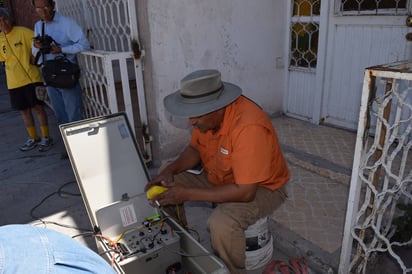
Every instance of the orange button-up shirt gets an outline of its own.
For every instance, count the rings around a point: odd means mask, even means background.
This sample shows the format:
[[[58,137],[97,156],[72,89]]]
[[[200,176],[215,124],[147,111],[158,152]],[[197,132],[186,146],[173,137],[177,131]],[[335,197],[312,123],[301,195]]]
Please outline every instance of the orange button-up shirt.
[[[259,185],[267,188],[273,190],[277,189],[284,185],[290,178],[290,172],[280,147],[276,133],[269,118],[263,110],[253,102],[245,97],[241,96],[226,107],[223,121],[219,130],[215,133],[208,131],[204,133],[200,132],[197,128],[194,128],[192,134],[191,145],[197,149],[200,155],[204,168],[208,174],[208,180],[214,184],[227,184],[231,183],[242,184],[258,183]]]

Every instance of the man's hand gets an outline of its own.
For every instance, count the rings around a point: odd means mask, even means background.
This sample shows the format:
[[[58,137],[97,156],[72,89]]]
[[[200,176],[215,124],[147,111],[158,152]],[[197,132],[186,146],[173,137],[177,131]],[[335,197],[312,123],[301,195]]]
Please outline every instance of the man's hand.
[[[181,154],[178,158],[161,171],[158,176],[151,180],[145,187],[146,192],[150,187],[154,185],[158,185],[168,187],[172,186],[174,181],[173,176],[175,174],[177,174],[193,167],[200,163],[200,157],[198,152],[196,149],[189,145]]]
[[[41,48],[42,46],[42,44],[39,40],[35,39],[33,41],[33,46],[36,48]]]
[[[51,45],[51,48],[50,53],[53,54],[57,54],[62,53],[62,50],[60,46],[55,45]]]
[[[164,170],[166,171],[162,172],[148,183],[145,187],[145,191],[146,191],[151,188],[151,187],[156,185],[159,186],[169,187],[173,185],[173,174]]]
[[[146,193],[147,198],[150,200],[151,200],[163,192],[168,190],[168,188],[161,186],[159,186],[155,185],[148,189],[148,191]]]
[[[183,185],[184,184],[177,183],[173,183],[173,186],[169,187],[168,186],[168,190],[156,196],[152,201],[153,203],[153,200],[157,201],[158,205],[163,206],[180,204],[186,201],[187,199],[185,195],[188,188]]]

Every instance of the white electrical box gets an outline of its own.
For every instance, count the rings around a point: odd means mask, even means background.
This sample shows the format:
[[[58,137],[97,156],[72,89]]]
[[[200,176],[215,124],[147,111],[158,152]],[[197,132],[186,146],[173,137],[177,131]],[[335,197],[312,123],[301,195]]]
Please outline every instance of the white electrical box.
[[[97,246],[118,273],[135,274],[199,274],[229,274],[227,267],[215,256],[211,254],[183,228],[173,220],[162,210],[149,205],[143,188],[149,180],[149,174],[126,116],[123,112],[110,115],[87,119],[71,123],[60,125],[60,131],[87,210],[91,225],[96,234]]]

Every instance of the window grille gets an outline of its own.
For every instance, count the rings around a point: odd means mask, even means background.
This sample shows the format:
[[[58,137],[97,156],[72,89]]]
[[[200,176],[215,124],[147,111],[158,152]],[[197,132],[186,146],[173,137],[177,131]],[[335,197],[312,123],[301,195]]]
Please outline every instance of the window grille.
[[[59,12],[75,19],[78,23],[84,27],[87,27],[86,33],[93,49],[111,51],[132,51],[130,38],[131,34],[130,9],[129,0],[72,0],[70,1],[56,0]]]
[[[406,0],[341,0],[337,1],[336,14],[339,15],[404,15],[408,13],[408,7],[410,1]]]
[[[399,267],[399,273],[412,273],[412,265],[407,263],[410,256],[408,248],[412,242],[412,231],[410,227],[412,223],[412,74],[410,60],[397,63],[377,66],[366,69],[365,73],[361,107],[350,189],[339,273],[390,273],[381,270],[379,262],[384,259],[391,260]]]
[[[290,51],[290,68],[316,68],[317,61],[318,43],[319,34],[320,0],[294,0],[293,3],[290,34],[291,38]]]
[[[85,117],[93,117],[123,111],[127,113],[129,121],[133,125],[134,132],[147,164],[151,164],[152,159],[151,146],[151,138],[149,130],[142,70],[143,66],[140,49],[134,50],[135,41],[132,36],[138,37],[137,32],[136,0],[55,0],[59,12],[75,19],[84,29],[94,50],[78,53],[78,60],[83,73],[80,81],[83,91],[84,113]]]

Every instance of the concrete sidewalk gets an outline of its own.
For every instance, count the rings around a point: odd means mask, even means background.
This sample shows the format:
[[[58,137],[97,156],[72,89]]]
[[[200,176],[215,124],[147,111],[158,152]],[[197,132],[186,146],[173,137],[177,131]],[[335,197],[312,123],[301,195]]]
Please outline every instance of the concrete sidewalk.
[[[46,226],[72,236],[81,232],[85,229],[90,230],[90,225],[86,211],[81,198],[70,163],[67,158],[61,159],[65,150],[52,109],[47,108],[51,135],[54,140],[54,147],[46,152],[40,152],[36,149],[24,153],[18,149],[27,140],[27,133],[20,113],[11,109],[8,92],[5,85],[4,69],[0,68],[0,124],[1,128],[0,135],[0,153],[1,157],[0,168],[0,182],[2,190],[0,196],[0,225],[22,223],[35,223],[41,225],[41,221],[54,223],[45,223]],[[94,240],[81,237],[79,240],[93,247]]]
[[[21,152],[18,147],[26,140],[27,134],[20,113],[10,108],[9,97],[5,85],[4,72],[0,69],[0,106],[1,144],[0,182],[3,190],[0,195],[0,225],[16,223],[29,223],[37,225],[43,225],[73,237],[91,229],[89,219],[77,186],[69,160],[60,156],[66,152],[53,112],[48,108],[50,130],[55,142],[53,148],[45,153],[36,150]],[[288,186],[289,198],[285,205],[274,213],[270,222],[275,241],[274,258],[283,260],[301,255],[322,258],[320,265],[312,264],[315,273],[318,269],[327,271],[336,268],[339,245],[344,217],[347,185],[329,179],[302,166],[310,155],[301,152],[308,148],[300,147],[296,142],[297,130],[305,137],[303,144],[308,144],[306,127],[312,125],[293,119],[280,117],[273,120],[292,172],[292,179]],[[209,235],[205,228],[207,217],[212,210],[207,203],[188,203],[186,207],[188,221],[192,228],[198,231],[201,244],[210,250]],[[326,192],[319,187],[331,188],[331,192],[340,193],[338,203],[334,203],[333,220],[323,219],[318,221],[317,227],[311,219],[326,215],[321,211],[319,201],[335,199],[321,194]],[[89,236],[78,236],[78,240],[92,249],[96,250],[95,240]],[[319,228],[326,223],[331,224],[333,229],[327,235]],[[249,273],[261,273],[260,269]]]
[[[271,217],[270,226],[274,241],[274,252],[273,259],[284,260],[304,255],[308,260],[311,273],[337,273],[346,207],[356,133],[324,126],[318,126],[298,120],[282,116],[272,120],[277,131],[282,147],[291,169],[292,177],[287,186],[289,198]],[[91,230],[91,225],[78,188],[69,160],[61,156],[66,152],[53,112],[48,108],[50,130],[55,142],[53,148],[45,153],[36,150],[21,152],[19,148],[28,137],[20,113],[11,109],[7,90],[5,86],[4,68],[0,68],[0,156],[0,182],[2,189],[0,196],[0,225],[22,223],[28,223],[45,226],[71,236],[81,235],[77,239],[92,249],[97,251],[94,239],[81,233]],[[199,232],[200,243],[210,250],[209,235],[205,228],[207,217],[213,209],[206,203],[187,203],[186,208],[188,221],[192,228]],[[389,273],[399,273],[396,269],[388,268]],[[261,273],[261,269],[249,272],[255,274]]]

